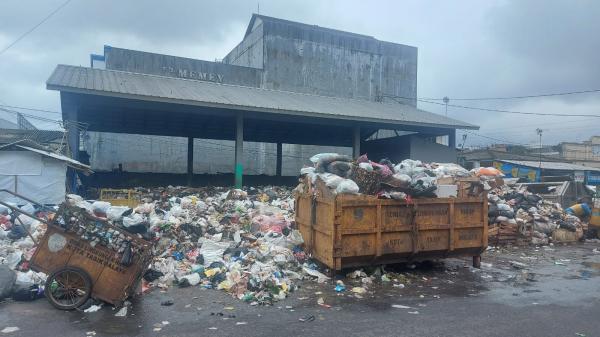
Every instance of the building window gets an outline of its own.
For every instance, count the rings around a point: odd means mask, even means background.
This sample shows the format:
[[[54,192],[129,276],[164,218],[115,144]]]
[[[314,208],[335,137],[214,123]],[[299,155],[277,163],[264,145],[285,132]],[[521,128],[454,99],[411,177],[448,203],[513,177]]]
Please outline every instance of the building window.
[[[592,145],[592,152],[593,156],[600,156],[600,145]]]

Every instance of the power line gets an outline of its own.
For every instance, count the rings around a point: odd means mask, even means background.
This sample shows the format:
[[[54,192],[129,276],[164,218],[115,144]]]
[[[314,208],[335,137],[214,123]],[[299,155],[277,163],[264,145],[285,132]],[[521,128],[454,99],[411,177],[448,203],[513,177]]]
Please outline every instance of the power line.
[[[559,114],[543,113],[527,112],[497,109],[483,108],[468,106],[452,104],[448,104],[430,101],[421,99],[417,99],[417,101],[426,103],[453,107],[471,110],[475,110],[492,112],[496,112],[516,114],[529,115],[543,116],[566,117],[596,117],[600,118],[600,115],[582,114]]]
[[[512,144],[517,145],[527,146],[527,144],[510,141],[503,139],[492,137],[486,136],[473,132],[466,130],[462,130],[463,132],[480,137],[485,138],[492,140],[498,141],[504,143]]]
[[[48,113],[61,114],[61,112],[56,111],[48,110],[33,108],[16,106],[4,104],[0,104],[0,107],[10,108],[17,109],[33,111],[44,112]]]
[[[551,116],[560,117],[596,117],[600,118],[600,115],[580,114],[557,114],[541,113],[527,112],[506,110],[486,108],[482,108],[469,106],[460,105],[443,103],[437,102],[433,102],[428,100],[422,99],[417,98],[416,100],[420,102],[438,105],[447,106],[465,109],[482,111],[495,112],[507,113],[527,115]],[[401,104],[407,104],[404,102],[399,101],[396,99],[411,100],[415,100],[415,98],[411,98],[398,96],[388,95],[383,96],[390,98]]]
[[[67,0],[49,14],[42,20],[30,29],[17,38],[17,39],[4,48],[5,49],[0,50],[0,55],[1,55],[29,34],[31,33],[49,19],[55,14],[63,8],[70,2],[73,0]]]
[[[589,90],[575,91],[567,92],[553,93],[530,95],[517,96],[499,97],[492,97],[470,98],[452,98],[452,100],[469,101],[497,100],[505,100],[520,99],[537,98],[541,97],[562,96],[580,94],[592,93],[596,93],[600,92],[600,89],[591,89]],[[444,98],[427,98],[423,97],[418,99],[429,100],[439,100],[443,102]]]

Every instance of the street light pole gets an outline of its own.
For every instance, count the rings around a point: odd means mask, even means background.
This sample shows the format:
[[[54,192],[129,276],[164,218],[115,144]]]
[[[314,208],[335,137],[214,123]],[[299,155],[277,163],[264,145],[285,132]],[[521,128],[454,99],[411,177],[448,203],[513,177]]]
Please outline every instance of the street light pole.
[[[539,128],[537,128],[536,131],[539,136],[540,145],[539,150],[539,168],[540,180],[541,182],[542,166],[542,136],[543,130]]]
[[[446,96],[444,98],[443,96],[443,101],[445,104],[445,115],[447,118],[448,114],[448,104],[450,99]]]

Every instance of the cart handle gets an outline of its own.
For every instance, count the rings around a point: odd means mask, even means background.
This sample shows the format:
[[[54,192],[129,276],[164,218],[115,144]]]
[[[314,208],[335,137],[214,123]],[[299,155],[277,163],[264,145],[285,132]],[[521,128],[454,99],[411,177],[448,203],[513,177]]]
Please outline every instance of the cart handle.
[[[19,198],[25,200],[42,208],[48,211],[55,212],[55,210],[45,205],[28,198],[20,194],[14,192],[7,189],[0,189],[0,193],[3,192],[10,194]],[[2,204],[5,205],[6,207],[6,204]]]

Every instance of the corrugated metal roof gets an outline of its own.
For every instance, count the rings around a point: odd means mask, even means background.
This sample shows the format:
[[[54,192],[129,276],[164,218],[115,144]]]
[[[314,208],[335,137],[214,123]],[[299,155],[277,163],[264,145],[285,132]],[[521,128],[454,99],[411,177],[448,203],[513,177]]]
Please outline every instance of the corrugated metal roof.
[[[474,125],[415,108],[408,105],[389,103],[381,103],[363,100],[322,96],[215,83],[145,74],[63,65],[58,65],[47,82],[47,89],[54,90],[148,100],[172,103],[281,114],[351,120],[396,125],[411,125],[429,127],[464,129],[479,129]]]
[[[60,154],[28,146],[22,145],[17,144],[16,146],[25,150],[32,151],[51,158],[61,161],[65,162],[68,166],[91,173],[92,172],[91,167],[80,162]]]
[[[571,170],[576,171],[574,170],[583,171],[600,171],[600,169],[595,167],[585,166],[568,163],[562,162],[547,162],[541,161],[541,169],[556,170]],[[518,165],[531,167],[536,168],[540,167],[540,161],[527,161],[505,160],[499,160],[499,161],[513,164]]]

